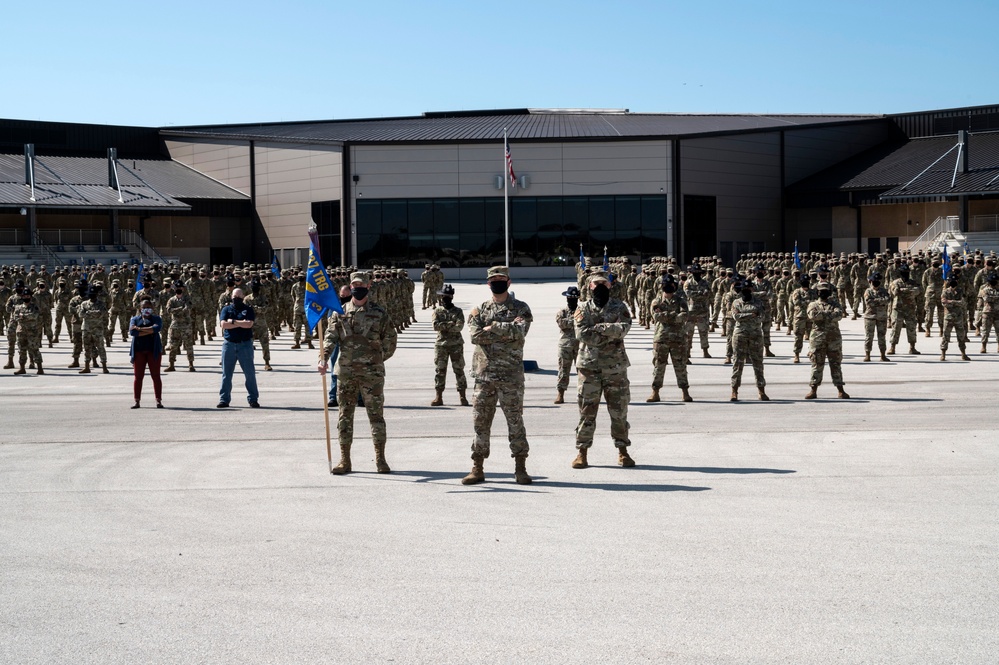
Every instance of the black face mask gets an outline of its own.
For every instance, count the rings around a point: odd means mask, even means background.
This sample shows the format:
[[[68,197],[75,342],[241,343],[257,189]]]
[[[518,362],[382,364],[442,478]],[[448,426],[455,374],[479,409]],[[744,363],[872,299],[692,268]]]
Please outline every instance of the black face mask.
[[[822,290],[818,292],[818,296],[820,300],[826,301],[830,297],[831,293],[830,291]]]
[[[351,296],[340,296],[339,298],[341,305],[345,304],[351,300]]]
[[[368,295],[369,289],[366,287],[353,287],[351,290],[351,294],[353,298],[359,301],[364,300]]]
[[[871,286],[875,288],[879,288],[881,285],[881,281],[875,280],[871,280]]]
[[[243,307],[243,298],[233,298],[232,301],[233,306],[237,311],[241,311]]]
[[[442,304],[446,309],[450,309],[454,307],[453,302],[453,298],[449,297],[442,297],[441,300]]]
[[[609,301],[610,293],[610,289],[604,284],[597,284],[592,291],[592,295],[594,303],[597,307],[603,307]]]
[[[489,282],[489,287],[492,293],[497,294],[501,294],[507,292],[509,286],[509,282],[504,280],[499,280],[495,281]]]
[[[751,300],[753,296],[753,289],[743,289],[741,293],[743,300],[747,302]]]
[[[578,298],[567,298],[567,304],[570,311],[576,311],[578,304]]]

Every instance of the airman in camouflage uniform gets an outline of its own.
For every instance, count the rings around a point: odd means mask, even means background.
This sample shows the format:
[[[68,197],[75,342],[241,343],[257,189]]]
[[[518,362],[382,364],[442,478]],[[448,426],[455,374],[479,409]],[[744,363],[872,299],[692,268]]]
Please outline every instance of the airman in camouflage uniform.
[[[864,282],[870,284],[863,295],[863,302],[865,334],[865,362],[869,362],[876,331],[882,362],[887,362],[886,351],[886,337],[889,305],[891,297],[887,290],[882,287],[881,274],[876,272],[869,276],[865,276]]]
[[[938,324],[942,329],[944,316],[943,307],[941,301],[942,292],[945,286],[942,271],[942,266],[940,260],[934,259],[932,263],[932,267],[923,273],[921,285],[924,293],[925,320],[924,325],[926,337],[930,337],[935,312]]]
[[[3,369],[10,369],[14,368],[14,357],[17,346],[16,342],[17,338],[17,323],[13,316],[15,308],[22,303],[22,294],[25,289],[24,282],[18,279],[12,292],[7,298],[4,304],[4,310],[6,317],[6,330],[8,346],[8,361]]]
[[[86,280],[81,278],[77,283],[77,292],[70,300],[68,305],[69,319],[68,327],[73,345],[73,361],[67,368],[76,368],[80,367],[79,359],[83,349],[82,325],[83,321],[80,308],[89,289],[89,285]]]
[[[820,282],[816,287],[818,299],[808,304],[807,315],[812,325],[809,341],[809,354],[812,364],[810,383],[810,390],[804,399],[816,399],[817,389],[821,383],[825,364],[828,359],[832,380],[838,391],[838,398],[846,399],[850,397],[844,390],[844,383],[842,373],[842,338],[839,325],[840,320],[845,317],[845,311],[841,305],[832,298],[834,286],[828,282]]]
[[[695,263],[691,266],[689,278],[683,283],[682,288],[689,309],[686,322],[687,328],[687,334],[688,360],[691,353],[695,329],[698,334],[703,358],[710,358],[709,349],[709,320],[711,300],[710,284],[702,278],[703,270],[700,265]]]
[[[760,401],[770,400],[765,392],[763,323],[767,305],[753,294],[755,290],[751,282],[743,282],[738,290],[740,296],[732,303],[732,315],[735,323],[733,333],[733,344],[735,356],[731,381],[732,389],[731,401],[738,401],[738,391],[741,384],[742,374],[745,362],[749,360],[753,365]]]
[[[352,299],[344,307],[344,314],[331,313],[329,319],[330,326],[323,344],[328,347],[339,344],[337,397],[339,402],[338,437],[342,458],[332,472],[340,476],[352,471],[350,452],[353,440],[353,421],[358,395],[362,395],[371,428],[376,457],[376,468],[379,473],[391,473],[385,458],[386,434],[384,412],[385,363],[396,351],[397,336],[385,310],[368,300],[368,289],[371,283],[370,273],[356,272],[351,275]],[[323,363],[319,371],[327,371]]]
[[[941,302],[945,310],[944,323],[944,328],[941,341],[941,353],[940,360],[945,362],[952,329],[956,332],[957,342],[961,355],[961,360],[970,360],[966,353],[967,325],[968,314],[965,296],[960,285],[961,279],[959,271],[955,269],[950,276],[946,286],[941,295]]]
[[[41,318],[41,331],[47,339],[49,348],[53,348],[52,313],[52,294],[45,279],[38,279],[36,282],[36,287],[33,293],[33,300],[37,307]]]
[[[269,345],[271,325],[268,316],[272,316],[270,304],[270,300],[262,283],[258,281],[251,281],[250,286],[250,293],[244,297],[244,304],[252,307],[255,316],[252,330],[254,339],[261,347],[264,364],[263,371],[273,371],[269,363],[271,357]]]
[[[978,292],[978,310],[981,320],[982,340],[981,353],[986,354],[990,335],[994,331],[999,342],[999,275],[994,271],[990,270]]]
[[[672,356],[677,385],[681,389],[683,402],[693,401],[688,392],[687,357],[689,350],[687,330],[687,319],[689,315],[688,302],[678,290],[676,282],[667,275],[662,281],[662,292],[652,304],[652,312],[653,320],[656,324],[653,340],[653,367],[652,393],[646,402],[660,402],[659,391],[663,384],[665,369],[668,357]]]
[[[112,285],[109,294],[109,325],[106,337],[106,341],[109,345],[115,332],[116,321],[121,332],[123,342],[129,341],[128,330],[130,319],[132,315],[130,297],[131,295],[127,289],[122,288],[120,280],[112,280]]]
[[[581,342],[577,360],[579,421],[576,431],[577,456],[572,463],[572,468],[580,469],[588,466],[587,453],[592,445],[601,396],[606,400],[608,413],[611,421],[611,435],[618,450],[618,461],[621,466],[630,467],[636,465],[627,450],[631,443],[628,433],[630,427],[627,418],[631,390],[626,370],[630,365],[623,340],[632,326],[632,318],[626,304],[617,299],[610,298],[610,282],[604,273],[594,273],[588,279],[590,297],[584,305],[579,306],[574,314],[576,336]]]
[[[558,344],[558,359],[557,395],[554,404],[564,404],[564,394],[568,387],[570,373],[578,355],[579,343],[575,335],[574,313],[578,306],[580,292],[576,286],[570,286],[562,294],[567,299],[567,306],[559,310],[556,314],[556,323],[560,333]]]
[[[466,396],[467,384],[464,372],[464,345],[461,331],[464,326],[464,312],[453,304],[455,291],[452,285],[446,285],[440,290],[441,304],[435,307],[432,316],[432,325],[437,334],[434,350],[436,398],[431,402],[431,406],[443,406],[443,394],[446,384],[447,368],[449,359],[456,378],[456,384],[461,406],[469,406]]]
[[[175,294],[166,302],[165,311],[169,316],[169,333],[168,337],[169,365],[164,371],[169,372],[175,371],[175,361],[183,346],[186,350],[190,373],[196,371],[194,364],[194,307],[183,282],[175,282],[174,287]]]
[[[470,338],[475,347],[473,355],[472,374],[474,380],[473,415],[474,439],[472,445],[473,468],[461,483],[467,485],[485,481],[483,463],[490,453],[490,433],[498,401],[507,421],[511,453],[515,460],[515,479],[518,484],[530,484],[532,480],[526,470],[526,459],[530,451],[523,419],[524,368],[523,363],[524,343],[533,319],[530,307],[509,294],[509,268],[505,266],[494,266],[487,271],[487,280],[494,297],[471,311],[468,318]]]
[[[306,279],[306,275],[302,274],[291,288],[291,292],[293,304],[293,312],[292,329],[294,333],[294,344],[289,348],[296,349],[302,348],[300,344],[302,338],[302,329],[305,328],[304,338],[309,348],[314,348],[312,341],[312,332],[309,328],[305,311]]]
[[[79,317],[82,322],[82,344],[85,356],[85,366],[79,373],[90,373],[91,364],[96,368],[99,357],[104,374],[110,373],[107,367],[107,356],[104,343],[107,323],[107,309],[99,296],[100,289],[95,285],[91,285],[86,297],[82,300],[78,307]]]
[[[892,282],[889,291],[893,298],[892,307],[894,317],[891,344],[888,355],[895,354],[897,345],[903,326],[906,328],[907,338],[910,345],[909,354],[920,355],[915,347],[916,337],[916,300],[919,296],[920,287],[909,279],[909,271],[907,265],[902,265],[898,270],[899,277]]]
[[[21,302],[13,308],[12,321],[16,327],[16,337],[19,354],[19,369],[14,374],[22,375],[26,373],[25,366],[29,359],[39,374],[44,374],[40,349],[42,318],[37,305],[33,301],[32,292],[26,286],[21,293]]]

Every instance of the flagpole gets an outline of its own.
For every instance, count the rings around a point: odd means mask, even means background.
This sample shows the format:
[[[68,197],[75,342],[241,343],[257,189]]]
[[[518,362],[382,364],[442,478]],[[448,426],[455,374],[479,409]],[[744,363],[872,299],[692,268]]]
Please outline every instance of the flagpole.
[[[508,148],[507,137],[507,128],[504,128],[503,133],[504,142],[503,159],[503,170],[502,168],[504,187],[504,207],[505,229],[504,239],[505,243],[505,265],[509,268],[510,264],[509,255],[510,242],[509,239],[509,202],[508,198],[509,174],[509,169],[507,159],[507,152]]]
[[[326,436],[326,446],[330,473],[333,473],[331,445],[331,438],[327,389],[326,372],[322,372],[323,405]],[[324,343],[323,320],[325,316],[320,318],[318,325],[319,342],[319,358],[320,364],[325,364],[324,349]]]

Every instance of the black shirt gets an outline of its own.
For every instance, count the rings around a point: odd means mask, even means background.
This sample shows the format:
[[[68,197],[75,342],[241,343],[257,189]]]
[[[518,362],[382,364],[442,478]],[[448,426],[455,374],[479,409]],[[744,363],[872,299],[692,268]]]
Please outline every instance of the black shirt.
[[[255,314],[251,306],[243,304],[237,307],[234,303],[223,308],[220,314],[220,321],[225,321],[231,319],[235,321],[255,321]],[[252,328],[233,328],[223,330],[223,335],[225,340],[233,343],[237,343],[251,341],[253,337],[253,333]]]

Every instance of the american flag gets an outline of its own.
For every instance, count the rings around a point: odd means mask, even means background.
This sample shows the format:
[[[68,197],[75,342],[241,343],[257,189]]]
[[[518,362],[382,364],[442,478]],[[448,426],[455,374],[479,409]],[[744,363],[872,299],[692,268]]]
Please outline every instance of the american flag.
[[[511,152],[508,144],[507,143],[505,152],[508,175],[510,181],[510,185],[512,189],[516,189],[517,184],[516,181],[516,177],[513,169]]]

